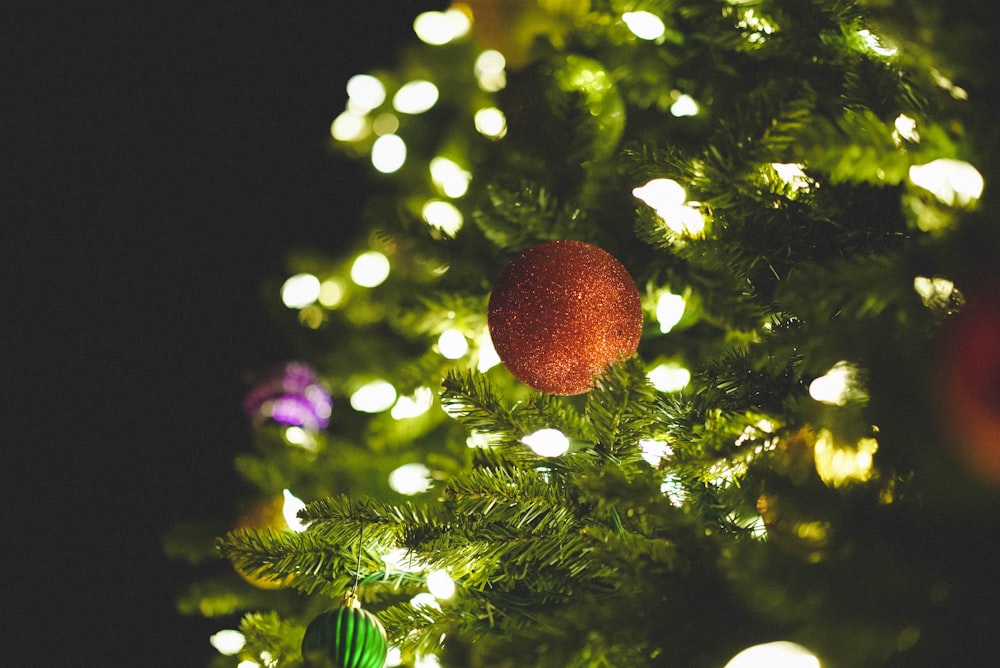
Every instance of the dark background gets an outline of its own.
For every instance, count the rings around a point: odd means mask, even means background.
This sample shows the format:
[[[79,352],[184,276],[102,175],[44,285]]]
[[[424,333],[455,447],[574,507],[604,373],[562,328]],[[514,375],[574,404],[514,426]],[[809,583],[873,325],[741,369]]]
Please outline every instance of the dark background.
[[[0,128],[4,184],[0,244],[4,307],[0,322],[5,360],[4,514],[3,553],[5,666],[200,666],[213,652],[207,638],[220,624],[177,616],[173,600],[192,573],[162,556],[162,532],[175,521],[228,516],[241,489],[231,458],[249,445],[250,432],[240,409],[244,372],[285,359],[288,349],[267,317],[260,290],[266,277],[283,277],[286,252],[302,245],[334,251],[359,225],[365,167],[337,155],[330,146],[328,124],[344,108],[347,77],[393,63],[417,13],[448,5],[427,0],[308,1],[37,4],[5,11],[0,53],[9,76]]]

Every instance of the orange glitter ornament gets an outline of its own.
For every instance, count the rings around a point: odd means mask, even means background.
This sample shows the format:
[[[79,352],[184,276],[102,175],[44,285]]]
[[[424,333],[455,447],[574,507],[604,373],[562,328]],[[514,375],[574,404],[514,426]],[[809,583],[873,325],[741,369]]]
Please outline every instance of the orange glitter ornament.
[[[643,320],[640,298],[634,281],[622,264],[603,249],[581,241],[560,240],[542,243],[526,250],[512,260],[496,281],[488,304],[488,325],[493,344],[504,366],[520,381],[543,392],[561,395],[582,394],[592,389],[596,378],[611,364],[621,361],[635,353],[641,336]]]

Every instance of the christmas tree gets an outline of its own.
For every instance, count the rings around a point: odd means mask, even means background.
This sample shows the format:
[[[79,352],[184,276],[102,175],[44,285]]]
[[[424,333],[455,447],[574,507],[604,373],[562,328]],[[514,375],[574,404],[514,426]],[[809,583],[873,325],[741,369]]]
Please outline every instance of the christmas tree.
[[[1000,528],[1000,281],[994,268],[1000,243],[990,189],[998,146],[993,11],[986,2],[887,0],[477,0],[419,14],[395,67],[350,78],[347,109],[331,109],[331,141],[347,155],[369,163],[375,196],[366,204],[365,231],[337,256],[302,251],[266,292],[276,320],[289,331],[289,360],[254,376],[244,406],[256,437],[235,465],[256,494],[234,502],[232,531],[218,536],[213,525],[176,527],[167,537],[168,553],[201,564],[209,574],[180,595],[181,610],[221,619],[212,666],[615,667],[670,666],[978,666],[989,656],[999,624],[996,527]]]

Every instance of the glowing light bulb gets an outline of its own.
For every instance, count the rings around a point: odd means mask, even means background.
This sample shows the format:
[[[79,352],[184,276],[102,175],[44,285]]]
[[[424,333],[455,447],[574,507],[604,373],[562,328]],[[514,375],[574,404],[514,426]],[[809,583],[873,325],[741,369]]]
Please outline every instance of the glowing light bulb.
[[[400,466],[392,471],[389,476],[389,485],[395,491],[404,495],[416,495],[429,489],[432,483],[431,472],[423,463],[414,462]]]
[[[683,317],[686,305],[685,301],[683,297],[669,292],[665,292],[658,298],[656,309],[656,317],[662,333],[669,333],[673,328]]]
[[[858,35],[862,40],[865,46],[873,53],[877,55],[887,57],[897,54],[897,48],[883,45],[880,38],[867,29],[858,30]]]
[[[685,94],[681,94],[671,106],[670,109],[671,114],[676,117],[688,117],[697,115],[700,109],[696,101],[689,95]]]
[[[210,637],[210,643],[219,653],[225,656],[232,656],[238,653],[242,650],[246,643],[246,638],[240,631],[231,629],[225,629],[217,632]]]
[[[352,76],[348,81],[346,87],[349,100],[350,108],[357,113],[363,114],[376,108],[382,104],[386,97],[385,87],[380,80],[373,76],[364,74]]]
[[[448,329],[441,333],[437,343],[438,349],[441,355],[447,359],[458,359],[464,356],[469,350],[468,342],[464,335],[459,331],[455,329]]]
[[[283,489],[283,496],[284,500],[282,508],[282,514],[288,526],[292,531],[299,532],[304,532],[308,526],[298,518],[298,512],[306,507],[306,504],[300,499],[292,494],[288,489]]]
[[[475,114],[474,121],[476,130],[485,136],[495,140],[501,138],[506,134],[507,128],[506,117],[500,109],[493,107],[489,107],[478,110]]]
[[[771,167],[777,174],[780,179],[794,190],[808,190],[811,186],[813,182],[804,171],[804,165],[797,163],[771,163]]]
[[[315,441],[310,433],[301,427],[293,425],[285,428],[283,432],[283,438],[288,444],[303,448],[307,450],[315,450]]]
[[[388,174],[398,171],[405,163],[407,155],[407,149],[404,140],[396,134],[385,134],[377,138],[372,146],[371,158],[372,164],[377,171]]]
[[[505,57],[497,50],[485,50],[477,57],[474,67],[474,71],[479,87],[483,90],[489,92],[496,92],[503,89],[507,82],[505,69],[506,65]]]
[[[932,278],[917,275],[914,279],[914,288],[920,297],[924,305],[928,308],[942,310],[947,313],[953,312],[965,302],[965,298],[960,291],[956,289],[954,282],[946,278],[937,276]]]
[[[450,598],[456,593],[456,584],[449,574],[444,569],[437,569],[427,574],[426,579],[426,585],[430,593],[438,600],[445,600]]]
[[[425,566],[421,561],[417,559],[407,550],[403,548],[398,548],[380,557],[385,564],[387,572],[394,570],[409,573],[415,573],[424,570]]]
[[[320,293],[318,299],[319,303],[326,308],[330,309],[338,307],[343,301],[346,295],[346,289],[344,283],[338,279],[327,279],[322,282],[320,288]]]
[[[414,664],[414,668],[441,668],[440,658],[433,654],[423,654],[416,657]]]
[[[657,212],[670,229],[679,235],[694,237],[698,236],[704,231],[705,223],[704,217],[699,210],[695,208],[694,203],[689,203],[664,212]]]
[[[424,204],[421,213],[422,217],[427,224],[436,229],[440,230],[449,236],[453,236],[462,228],[464,221],[464,217],[457,207],[448,202],[440,200],[430,200]]]
[[[438,89],[432,82],[424,80],[414,80],[403,85],[394,95],[392,103],[394,108],[399,112],[413,115],[425,112],[432,108],[437,102],[439,95]]]
[[[861,398],[863,393],[858,386],[858,368],[847,361],[839,361],[827,373],[813,380],[809,386],[809,394],[814,400],[831,405],[844,406],[851,398]]]
[[[302,309],[314,303],[320,295],[320,281],[316,276],[306,273],[301,273],[289,277],[284,283],[281,289],[281,298],[284,305],[291,309]]]
[[[402,665],[402,650],[398,646],[390,645],[387,650],[386,660],[384,664],[385,668],[395,668]]]
[[[653,439],[641,439],[638,444],[642,452],[642,458],[653,466],[658,466],[663,459],[673,454],[672,448],[664,441]]]
[[[683,505],[687,494],[679,477],[674,474],[668,474],[660,484],[660,493],[667,497],[671,504],[679,507]]]
[[[416,608],[426,608],[437,611],[441,611],[441,608],[436,598],[428,592],[421,592],[410,599],[410,604]]]
[[[821,668],[821,663],[815,655],[803,646],[787,641],[778,641],[752,646],[742,651],[732,658],[724,668]]]
[[[477,370],[483,373],[496,366],[501,362],[498,354],[495,349],[488,331],[486,331],[476,339],[476,343],[478,350]]]
[[[662,20],[658,16],[646,11],[638,11],[634,12],[627,12],[622,15],[623,20],[631,32],[642,40],[655,40],[663,36],[665,32],[665,26]]]
[[[869,437],[859,439],[855,445],[838,443],[833,433],[827,429],[822,429],[817,433],[814,445],[814,461],[817,473],[826,484],[839,488],[851,482],[863,482],[869,480],[872,474],[874,458],[873,457],[878,448],[877,440]]]
[[[369,129],[366,115],[348,109],[337,116],[331,124],[330,133],[335,140],[343,142],[351,142],[360,140],[367,136]]]
[[[260,668],[260,664],[255,661],[247,659],[249,660],[242,660],[238,665],[237,663],[237,668]]]
[[[941,202],[950,206],[966,206],[981,196],[984,185],[983,177],[975,167],[965,161],[943,158],[921,165],[912,165],[909,170],[910,181],[915,185],[929,191]]]
[[[417,417],[424,414],[433,406],[434,396],[433,391],[428,387],[418,387],[411,395],[405,395],[400,397],[392,408],[390,414],[392,418],[399,420]]]
[[[659,365],[647,373],[647,377],[652,385],[658,390],[662,392],[676,392],[684,389],[689,383],[691,378],[691,374],[689,370],[678,364],[674,363],[665,363]]]
[[[568,450],[570,445],[570,441],[560,430],[552,428],[545,428],[524,436],[520,441],[530,448],[537,454],[544,457],[556,457],[565,454]]]
[[[469,436],[467,437],[466,442],[467,447],[472,448],[489,448],[492,444],[489,435],[484,433],[472,430]]]
[[[371,288],[380,285],[388,278],[391,266],[387,256],[377,251],[368,251],[358,256],[353,263],[350,273],[352,281],[359,286]]]
[[[897,140],[901,138],[914,143],[919,142],[920,138],[919,134],[916,129],[916,120],[904,114],[899,114],[894,122],[895,133]]]
[[[395,403],[397,396],[394,386],[387,381],[379,379],[370,382],[357,389],[350,397],[350,404],[354,410],[367,413],[378,413],[387,410]]]
[[[465,12],[457,9],[450,9],[443,12],[439,11],[430,11],[419,14],[414,20],[413,29],[418,38],[429,45],[440,46],[453,41],[467,34],[471,27],[471,20]]]
[[[444,157],[439,156],[430,160],[429,167],[432,180],[448,197],[455,198],[461,197],[467,192],[471,178],[471,173],[465,170],[456,163]]]
[[[686,200],[687,196],[685,189],[673,179],[657,178],[651,180],[645,184],[632,190],[633,195],[658,212],[676,207],[682,206]]]

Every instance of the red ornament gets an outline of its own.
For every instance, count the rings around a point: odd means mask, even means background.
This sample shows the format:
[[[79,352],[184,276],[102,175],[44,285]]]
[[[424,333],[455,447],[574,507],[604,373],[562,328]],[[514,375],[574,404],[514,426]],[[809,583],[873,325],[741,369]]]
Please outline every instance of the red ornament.
[[[972,296],[955,318],[944,358],[944,405],[955,452],[973,474],[995,484],[1000,484],[1000,289]]]
[[[636,285],[626,269],[611,255],[602,249],[580,241],[560,240],[546,242],[526,250],[512,260],[495,283],[488,305],[488,325],[493,344],[505,367],[519,380],[534,388],[551,394],[568,395],[582,394],[592,389],[595,380],[608,366],[634,354],[640,339],[643,321],[641,303]]]

